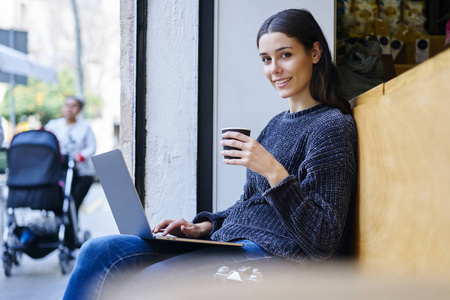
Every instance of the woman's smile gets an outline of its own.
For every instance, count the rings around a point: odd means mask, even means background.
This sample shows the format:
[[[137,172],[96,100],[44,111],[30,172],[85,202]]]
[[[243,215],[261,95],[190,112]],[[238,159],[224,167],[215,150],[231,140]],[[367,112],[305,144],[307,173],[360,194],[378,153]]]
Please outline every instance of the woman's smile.
[[[279,79],[273,80],[277,86],[278,88],[282,88],[285,87],[292,78],[293,77],[288,77],[290,78]]]

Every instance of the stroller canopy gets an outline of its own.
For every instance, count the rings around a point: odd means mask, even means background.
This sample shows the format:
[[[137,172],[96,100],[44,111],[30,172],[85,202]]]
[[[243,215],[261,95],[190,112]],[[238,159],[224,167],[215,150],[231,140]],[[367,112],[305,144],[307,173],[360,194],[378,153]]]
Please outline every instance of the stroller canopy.
[[[33,130],[19,133],[12,139],[10,147],[8,151],[8,166],[9,172],[8,174],[7,185],[11,187],[36,187],[50,185],[57,183],[62,178],[63,170],[61,157],[58,140],[54,134],[50,132],[42,130]]]

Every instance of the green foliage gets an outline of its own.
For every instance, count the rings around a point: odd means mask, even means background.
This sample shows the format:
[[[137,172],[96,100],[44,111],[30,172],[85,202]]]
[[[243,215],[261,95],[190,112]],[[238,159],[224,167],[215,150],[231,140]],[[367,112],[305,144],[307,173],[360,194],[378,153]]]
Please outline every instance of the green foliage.
[[[103,106],[103,102],[100,96],[94,95],[87,93],[86,96],[86,104],[84,108],[84,116],[85,118],[94,119],[100,117]]]
[[[15,110],[16,120],[18,120],[23,116],[38,115],[42,124],[46,124],[49,120],[61,117],[61,108],[66,97],[74,94],[75,89],[74,80],[74,76],[68,71],[63,71],[58,74],[58,84],[52,84],[34,79],[30,77],[28,80],[28,85],[19,85],[15,86],[14,90]],[[102,99],[98,96],[89,94],[86,96],[85,117],[90,118],[99,117],[102,106]],[[5,95],[0,107],[0,115],[9,121],[10,116],[10,96],[11,90],[9,89]]]

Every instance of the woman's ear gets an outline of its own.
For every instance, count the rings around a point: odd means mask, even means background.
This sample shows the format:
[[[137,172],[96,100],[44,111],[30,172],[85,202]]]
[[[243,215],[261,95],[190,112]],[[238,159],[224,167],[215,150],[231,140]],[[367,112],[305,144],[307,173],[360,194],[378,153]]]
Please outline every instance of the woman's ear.
[[[313,63],[315,64],[319,62],[321,57],[322,52],[322,48],[319,42],[317,40],[313,45],[312,49],[312,53]]]

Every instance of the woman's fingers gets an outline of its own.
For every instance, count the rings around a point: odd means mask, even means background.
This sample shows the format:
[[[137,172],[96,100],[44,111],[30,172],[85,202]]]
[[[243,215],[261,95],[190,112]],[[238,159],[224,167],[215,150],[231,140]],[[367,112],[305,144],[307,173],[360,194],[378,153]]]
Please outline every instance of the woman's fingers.
[[[231,147],[235,149],[224,149],[221,153],[222,156],[240,158],[245,158],[254,147],[256,142],[257,141],[244,134],[237,132],[227,132],[222,135],[225,139],[220,142],[220,145],[224,147]],[[247,154],[243,153],[247,150]],[[242,162],[238,163],[241,164]]]
[[[182,219],[172,220],[165,220],[155,226],[153,232],[155,233],[162,232],[162,235],[166,235],[169,234],[180,237],[184,237],[186,236],[181,228],[183,226],[188,227],[193,225],[193,223],[186,221],[187,220],[180,218]]]
[[[153,228],[153,232],[155,233],[162,232],[169,224],[173,222],[173,220],[164,220],[158,224]]]
[[[245,143],[241,141],[232,139],[227,139],[229,140],[222,140],[220,143],[221,146],[227,146],[239,149],[243,149],[243,147]]]
[[[239,132],[232,131],[228,131],[222,134],[222,136],[223,138],[228,139],[239,140],[237,141],[247,142],[251,140],[252,138],[247,135],[244,134]]]
[[[162,232],[162,235],[170,234],[179,237],[198,238],[209,233],[212,228],[212,223],[209,221],[207,221],[195,224],[186,220],[181,218],[177,220],[165,220],[160,223],[154,227],[153,232],[155,233]]]

